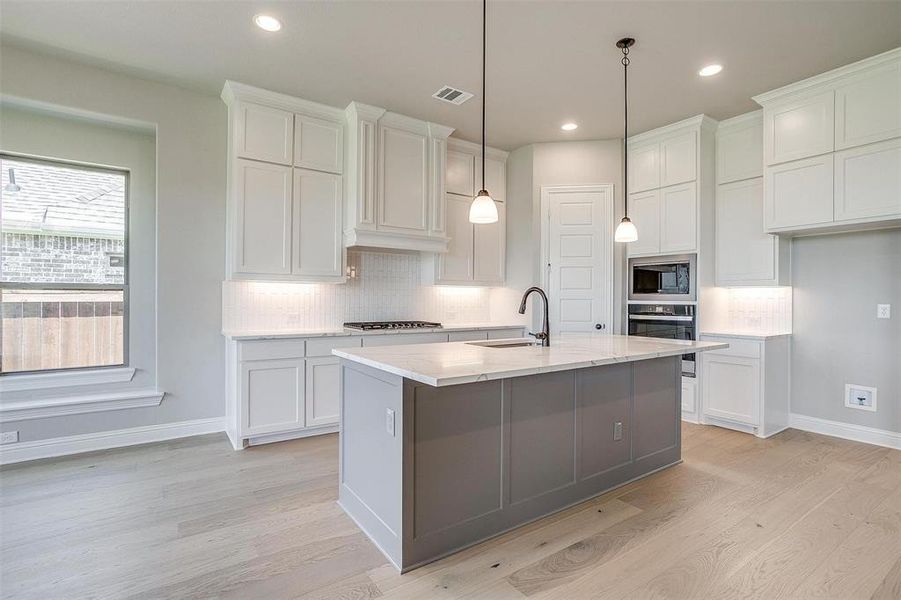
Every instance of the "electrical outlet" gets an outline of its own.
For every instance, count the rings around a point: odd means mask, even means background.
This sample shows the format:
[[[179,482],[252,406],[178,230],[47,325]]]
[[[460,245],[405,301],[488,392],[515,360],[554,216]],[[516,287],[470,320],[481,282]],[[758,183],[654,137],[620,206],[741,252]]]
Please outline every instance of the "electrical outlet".
[[[389,435],[393,437],[395,436],[395,411],[389,408],[390,409],[386,409],[386,430]]]
[[[877,319],[891,319],[891,304],[877,304]]]
[[[14,430],[0,433],[0,444],[18,443],[18,431]]]
[[[877,388],[853,384],[846,384],[845,389],[845,407],[852,408],[875,412],[877,409]]]
[[[623,434],[623,426],[622,422],[615,422],[614,427],[614,433],[613,437],[614,441],[622,440]]]

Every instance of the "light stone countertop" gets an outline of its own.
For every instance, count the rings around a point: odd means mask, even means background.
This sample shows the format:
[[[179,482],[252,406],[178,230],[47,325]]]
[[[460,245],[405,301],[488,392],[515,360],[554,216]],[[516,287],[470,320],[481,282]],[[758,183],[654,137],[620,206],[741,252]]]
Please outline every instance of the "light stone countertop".
[[[334,337],[364,335],[391,335],[419,333],[492,330],[526,328],[527,325],[479,323],[456,323],[437,328],[421,328],[370,330],[366,331],[345,328],[331,329],[292,329],[269,331],[246,330],[242,331],[222,331],[223,336],[236,341],[246,340],[320,337]]]
[[[335,356],[436,387],[590,367],[622,362],[629,362],[727,348],[728,343],[682,341],[618,335],[594,334],[565,334],[552,337],[550,348],[537,346],[504,348],[479,346],[469,342],[400,345],[383,347],[345,348],[332,350]]]
[[[764,340],[788,336],[792,336],[791,332],[758,331],[748,330],[738,330],[719,329],[700,332],[700,336],[723,337],[736,338],[741,339]]]

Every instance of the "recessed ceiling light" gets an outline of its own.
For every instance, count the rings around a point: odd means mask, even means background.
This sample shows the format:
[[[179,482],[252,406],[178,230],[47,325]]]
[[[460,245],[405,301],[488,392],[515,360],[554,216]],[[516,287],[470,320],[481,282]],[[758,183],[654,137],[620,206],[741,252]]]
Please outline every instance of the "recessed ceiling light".
[[[269,32],[275,32],[280,30],[282,26],[279,20],[269,15],[262,14],[258,14],[253,17],[253,22],[262,29]]]
[[[578,127],[577,123],[569,122],[562,125],[561,129],[565,131],[570,131],[574,130],[578,128]]]
[[[712,64],[704,67],[697,73],[703,77],[707,77],[715,75],[721,72],[723,68],[721,64]]]

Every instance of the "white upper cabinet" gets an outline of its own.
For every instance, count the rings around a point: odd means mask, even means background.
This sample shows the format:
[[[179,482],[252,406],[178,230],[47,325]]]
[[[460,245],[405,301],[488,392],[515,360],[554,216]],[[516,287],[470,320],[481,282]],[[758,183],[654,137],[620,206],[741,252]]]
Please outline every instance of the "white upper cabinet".
[[[233,263],[235,272],[246,274],[269,274],[288,275],[291,270],[292,194],[291,167],[239,159],[234,163],[233,202]]]
[[[660,146],[658,142],[629,147],[629,170],[628,174],[629,182],[629,188],[631,192],[639,192],[659,188],[660,184]]]
[[[629,244],[628,249],[630,255],[655,254],[660,253],[660,190],[652,190],[629,195],[629,215],[638,230],[638,240]]]
[[[506,181],[505,160],[485,156],[485,185],[494,200],[503,202],[505,199]],[[481,169],[481,156],[475,156],[476,168],[476,173],[475,192],[481,189],[482,184]]]
[[[341,219],[343,203],[342,180],[339,175],[295,168],[294,173],[293,200],[293,229],[294,233],[292,273],[312,278],[340,278],[344,276],[344,249],[341,238],[342,234]]]
[[[428,189],[429,152],[428,145],[428,130],[417,131],[394,124],[381,124],[379,128],[379,160],[378,211],[377,224],[379,229],[387,231],[427,233],[429,196]]]
[[[665,187],[687,182],[697,179],[697,133],[693,130],[665,139],[660,143],[660,186]]]
[[[697,247],[697,192],[695,182],[672,186],[660,190],[660,252],[666,254],[671,253],[696,251]]]
[[[901,49],[896,49],[755,97],[764,108],[765,198],[767,231],[783,234],[819,231],[843,231],[901,223],[901,192],[898,179],[901,168],[897,143],[901,135]]]
[[[294,165],[303,168],[340,174],[343,168],[344,148],[343,150],[344,128],[343,123],[316,118],[298,114],[295,118],[294,155]]]
[[[901,215],[901,138],[896,138],[891,140],[841,151],[835,154],[834,191],[835,221],[887,217]]]
[[[838,86],[835,91],[835,149],[839,150],[901,136],[901,60],[859,75]]]
[[[716,181],[720,184],[763,176],[763,129],[762,110],[725,121],[721,121],[718,127],[716,135]]]
[[[237,106],[234,122],[234,132],[235,150],[238,157],[287,165],[292,163],[294,115],[288,111],[255,104],[244,103]]]
[[[475,192],[475,166],[473,154],[452,150],[448,150],[446,158],[446,192],[464,196],[474,196]]]
[[[499,219],[496,223],[474,225],[473,254],[473,273],[474,283],[483,284],[503,284],[505,279],[506,211],[506,203],[497,201],[497,207]]]
[[[446,200],[446,231],[449,238],[448,252],[438,255],[438,269],[437,278],[440,283],[471,283],[473,279],[473,250],[474,228],[473,224],[469,222],[469,211],[472,200],[467,196],[448,194]]]

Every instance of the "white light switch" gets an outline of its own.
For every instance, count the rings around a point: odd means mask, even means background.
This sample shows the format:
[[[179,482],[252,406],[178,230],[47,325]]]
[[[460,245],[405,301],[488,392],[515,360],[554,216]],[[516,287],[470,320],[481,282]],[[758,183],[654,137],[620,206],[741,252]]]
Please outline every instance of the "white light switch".
[[[891,319],[891,304],[877,304],[877,319]]]
[[[389,408],[390,409],[386,409],[386,429],[387,433],[393,437],[395,434],[395,411]]]

